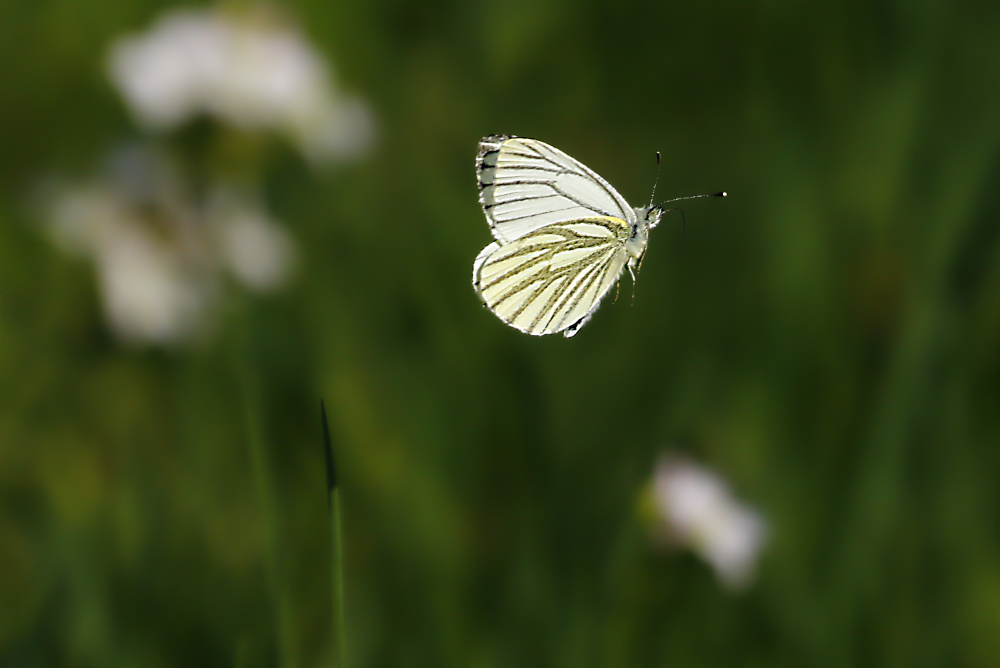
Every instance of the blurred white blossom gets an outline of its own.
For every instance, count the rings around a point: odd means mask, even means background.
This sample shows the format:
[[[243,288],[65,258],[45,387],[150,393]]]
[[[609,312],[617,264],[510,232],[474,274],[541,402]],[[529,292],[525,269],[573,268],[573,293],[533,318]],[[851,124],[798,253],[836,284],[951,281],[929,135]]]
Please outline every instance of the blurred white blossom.
[[[216,186],[202,202],[185,196],[168,163],[144,148],[130,148],[114,153],[106,174],[91,182],[55,185],[45,191],[46,227],[54,242],[64,250],[90,258],[94,263],[106,318],[113,331],[125,340],[138,343],[169,344],[187,340],[207,324],[220,301],[226,273],[250,291],[271,291],[281,287],[291,274],[296,254],[294,241],[285,229],[271,219],[254,198],[235,188]]]
[[[208,204],[207,218],[211,223],[218,245],[221,259],[240,282],[250,289],[263,292],[270,291],[282,286],[288,278],[295,259],[295,245],[287,231],[269,218],[262,208],[250,205],[246,198],[231,190],[218,190]]]
[[[687,459],[674,455],[665,455],[656,464],[653,483],[653,495],[659,522],[658,530],[672,542],[685,546],[697,553],[712,566],[723,583],[733,588],[742,588],[751,581],[757,560],[767,534],[766,523],[759,513],[735,500],[725,482],[715,474]]]
[[[184,258],[134,224],[123,227],[101,247],[95,262],[108,320],[114,330],[127,340],[167,343],[189,337],[200,324],[213,297],[213,282],[201,280],[186,271]]]
[[[298,30],[279,19],[277,12],[262,6],[241,14],[212,9],[185,9],[169,11],[148,32],[121,38],[110,48],[109,75],[139,121],[150,129],[167,130],[199,114],[209,114],[222,121],[249,129],[276,129],[287,133],[308,157],[318,160],[349,158],[363,153],[371,144],[375,124],[364,101],[337,90],[329,67]]]

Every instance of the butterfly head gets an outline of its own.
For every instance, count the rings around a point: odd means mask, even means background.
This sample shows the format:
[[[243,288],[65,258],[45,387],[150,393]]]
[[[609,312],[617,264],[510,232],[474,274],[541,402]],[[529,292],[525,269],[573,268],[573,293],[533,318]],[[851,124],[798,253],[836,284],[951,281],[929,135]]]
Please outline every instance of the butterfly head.
[[[664,211],[659,205],[645,207],[635,207],[634,210],[636,219],[635,223],[640,230],[650,230],[657,226]]]
[[[652,206],[643,210],[643,217],[649,229],[655,228],[659,222],[664,211],[658,206]]]

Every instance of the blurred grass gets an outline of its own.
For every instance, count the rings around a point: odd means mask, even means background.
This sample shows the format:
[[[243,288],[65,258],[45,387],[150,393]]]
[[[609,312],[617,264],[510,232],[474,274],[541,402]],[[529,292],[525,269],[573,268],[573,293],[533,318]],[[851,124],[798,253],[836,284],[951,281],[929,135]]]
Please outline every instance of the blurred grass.
[[[379,119],[380,148],[362,163],[311,171],[282,142],[213,137],[201,124],[163,142],[180,159],[205,175],[239,166],[301,242],[303,262],[292,290],[224,313],[213,336],[176,352],[125,348],[106,329],[90,266],[59,253],[39,232],[30,194],[48,174],[88,177],[108,146],[138,134],[103,75],[105,48],[120,33],[144,28],[171,3],[135,1],[0,3],[0,318],[0,552],[0,661],[12,665],[330,664],[329,539],[315,399],[326,397],[341,466],[350,653],[357,665],[996,665],[1000,652],[997,488],[1000,386],[1000,8],[986,3],[624,3],[452,2],[288,3],[349,88],[368,98]],[[497,131],[537,137],[564,149],[605,176],[631,201],[643,202],[653,182],[655,150],[663,151],[662,197],[727,190],[729,199],[688,203],[686,230],[670,219],[656,231],[634,298],[604,307],[573,340],[525,338],[479,307],[469,285],[470,262],[490,237],[476,201],[472,164],[477,139]],[[684,449],[717,469],[768,515],[773,532],[757,584],[742,597],[726,593],[694,557],[653,552],[634,508],[659,450]],[[258,391],[232,374],[232,342],[245,340],[261,400],[249,417],[260,428],[266,466],[258,468],[247,449],[246,393]],[[273,519],[261,505],[257,475],[273,483]],[[288,639],[273,620],[287,613]]]

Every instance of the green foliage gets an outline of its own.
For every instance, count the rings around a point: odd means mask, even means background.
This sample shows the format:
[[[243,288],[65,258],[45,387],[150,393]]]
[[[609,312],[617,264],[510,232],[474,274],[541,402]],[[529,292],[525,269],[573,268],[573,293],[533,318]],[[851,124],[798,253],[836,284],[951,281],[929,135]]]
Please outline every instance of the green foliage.
[[[378,122],[378,148],[362,161],[313,170],[276,136],[263,140],[200,121],[160,143],[196,174],[233,173],[263,189],[269,207],[301,243],[298,277],[284,293],[226,304],[214,330],[192,344],[165,350],[123,345],[107,329],[91,265],[48,244],[32,204],[46,176],[90,177],[107,148],[140,133],[103,75],[107,45],[121,33],[147,28],[168,4],[149,0],[81,2],[0,3],[0,438],[0,664],[18,665],[330,665],[336,655],[330,635],[330,541],[318,399],[325,398],[337,453],[342,505],[348,645],[351,665],[604,666],[997,665],[1000,610],[997,492],[1000,448],[1000,5],[985,3],[566,2],[289,2],[306,34],[330,57],[342,84],[368,99]],[[730,198],[686,203],[686,227],[668,217],[653,234],[631,306],[629,283],[574,339],[526,337],[481,308],[470,286],[471,260],[491,238],[476,199],[473,159],[479,137],[500,132],[535,137],[556,145],[601,173],[632,202],[644,203],[662,150],[661,195],[671,197],[726,189]],[[721,588],[708,567],[687,554],[658,552],[637,509],[659,452],[685,451],[721,473],[770,520],[771,536],[754,586],[737,595]]]

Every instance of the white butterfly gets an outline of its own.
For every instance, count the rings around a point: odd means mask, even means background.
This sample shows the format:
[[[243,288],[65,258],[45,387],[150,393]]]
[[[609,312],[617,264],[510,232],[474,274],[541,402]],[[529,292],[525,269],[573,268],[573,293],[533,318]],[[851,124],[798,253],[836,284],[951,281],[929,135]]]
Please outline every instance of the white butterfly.
[[[664,210],[659,206],[633,207],[604,179],[573,158],[541,141],[495,134],[481,139],[476,162],[481,204],[496,240],[478,254],[473,266],[473,286],[487,307],[506,323],[533,336],[562,332],[567,337],[573,336],[587,322],[627,266],[634,279],[647,247],[649,231],[657,225]]]

